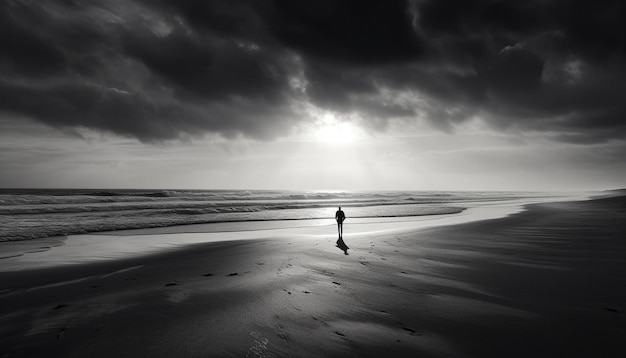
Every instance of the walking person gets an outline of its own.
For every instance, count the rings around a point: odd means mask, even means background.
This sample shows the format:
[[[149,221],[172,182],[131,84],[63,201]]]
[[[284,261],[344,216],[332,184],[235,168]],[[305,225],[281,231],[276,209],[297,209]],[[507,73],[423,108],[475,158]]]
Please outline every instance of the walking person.
[[[338,230],[339,238],[342,238],[343,230],[343,222],[345,219],[346,218],[344,213],[341,209],[341,207],[339,207],[335,215],[335,218],[337,222],[338,226]]]
[[[346,217],[344,212],[341,209],[341,207],[339,207],[335,215],[335,218],[337,222],[338,226],[338,235],[339,237],[336,243],[336,246],[341,249],[345,253],[343,254],[348,255],[347,251],[349,248],[345,243],[342,238],[343,234],[343,223]]]

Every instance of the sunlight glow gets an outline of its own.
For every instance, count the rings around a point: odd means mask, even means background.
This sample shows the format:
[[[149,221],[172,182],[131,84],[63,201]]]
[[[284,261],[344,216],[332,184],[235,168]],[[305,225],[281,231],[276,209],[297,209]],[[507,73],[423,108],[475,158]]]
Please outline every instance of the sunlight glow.
[[[317,123],[313,133],[313,136],[315,140],[323,143],[337,145],[353,143],[364,136],[363,131],[350,121],[339,121],[331,114],[326,114]]]

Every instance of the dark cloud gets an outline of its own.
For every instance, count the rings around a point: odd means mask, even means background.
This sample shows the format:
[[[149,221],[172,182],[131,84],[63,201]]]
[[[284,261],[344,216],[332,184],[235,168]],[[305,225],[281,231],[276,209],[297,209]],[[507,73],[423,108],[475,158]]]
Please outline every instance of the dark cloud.
[[[290,106],[292,96],[288,73],[292,64],[291,57],[279,50],[268,51],[263,44],[222,36],[222,32],[211,32],[209,27],[193,28],[194,22],[183,17],[190,12],[185,11],[164,16],[169,8],[151,8],[139,2],[94,2],[42,4],[17,1],[3,5],[0,23],[5,34],[2,38],[9,51],[0,57],[0,94],[0,110],[35,119],[55,127],[85,127],[137,138],[147,142],[202,135],[208,132],[220,133],[228,137],[242,134],[257,138],[270,138],[287,133],[292,123]]]
[[[420,55],[422,51],[421,42],[414,30],[409,4],[403,0],[375,1],[346,0],[342,1],[327,0],[303,2],[297,2],[286,0],[277,0],[269,18],[271,31],[281,43],[307,56],[316,57],[333,61],[344,62],[350,65],[396,63],[400,61],[408,61]]]
[[[0,8],[0,45],[4,55],[0,57],[0,68],[5,72],[15,72],[27,76],[36,76],[47,75],[65,70],[66,60],[62,52],[56,47],[52,39],[41,33],[31,25],[47,21],[45,13],[39,9],[35,9],[25,6],[9,6],[5,5]]]
[[[425,120],[444,130],[453,131],[456,124],[480,116],[495,129],[545,133],[562,142],[593,143],[625,138],[626,82],[626,5],[619,1],[569,2],[560,0],[515,2],[484,0],[443,1],[407,0],[378,1],[332,0],[297,2],[287,0],[153,1],[80,1],[42,2],[15,0],[0,4],[0,111],[20,117],[27,117],[60,128],[85,127],[132,137],[148,142],[217,133],[269,139],[289,132],[299,121],[310,120],[302,110],[304,103],[362,119],[361,123],[381,130],[389,120]]]
[[[126,53],[147,66],[153,74],[172,84],[173,88],[186,94],[217,100],[233,96],[241,96],[253,98],[262,97],[276,97],[288,90],[288,78],[284,61],[250,45],[228,42],[220,43],[216,40],[189,36],[178,31],[165,37],[160,37],[150,33],[139,35],[135,33],[126,36],[124,46]]]
[[[167,139],[177,135],[178,130],[175,124],[175,120],[181,113],[171,106],[151,102],[146,98],[139,95],[126,93],[116,89],[103,88],[91,85],[64,84],[36,87],[12,84],[1,82],[0,87],[0,104],[4,110],[16,113],[24,113],[52,126],[94,128],[130,136],[135,136],[142,140],[161,139]],[[164,118],[168,120],[153,120],[157,118]]]
[[[503,49],[487,63],[479,69],[479,74],[487,86],[499,91],[511,91],[514,93],[535,90],[541,86],[543,67],[543,61],[538,55],[519,46],[514,47],[506,47]]]

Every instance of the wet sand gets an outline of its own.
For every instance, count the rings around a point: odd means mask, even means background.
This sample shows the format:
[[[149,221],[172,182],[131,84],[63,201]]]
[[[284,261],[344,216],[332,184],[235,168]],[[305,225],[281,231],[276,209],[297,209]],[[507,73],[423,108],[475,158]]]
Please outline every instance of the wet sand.
[[[331,234],[194,244],[142,257],[13,272],[0,272],[0,357],[111,357],[232,356],[243,357],[300,356],[320,357],[347,356],[553,357],[626,356],[626,201],[623,196],[590,201],[532,204],[528,210],[505,218],[401,232],[375,232],[350,235],[348,221],[344,239],[350,248],[348,256],[334,246],[337,238]]]

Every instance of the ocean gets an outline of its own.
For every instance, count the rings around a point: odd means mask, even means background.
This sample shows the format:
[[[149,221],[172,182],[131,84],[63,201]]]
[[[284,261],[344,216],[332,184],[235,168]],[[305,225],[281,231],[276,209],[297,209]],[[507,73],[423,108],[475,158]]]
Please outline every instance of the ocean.
[[[559,196],[553,193],[521,192],[468,192],[392,191],[369,192],[347,191],[215,190],[116,190],[78,189],[0,189],[0,241],[16,241],[108,231],[152,228],[192,224],[276,221],[291,221],[317,219],[332,219],[338,206],[343,208],[348,218],[373,218],[418,217],[428,215],[448,215],[462,212],[473,205]]]

